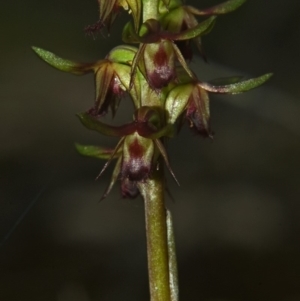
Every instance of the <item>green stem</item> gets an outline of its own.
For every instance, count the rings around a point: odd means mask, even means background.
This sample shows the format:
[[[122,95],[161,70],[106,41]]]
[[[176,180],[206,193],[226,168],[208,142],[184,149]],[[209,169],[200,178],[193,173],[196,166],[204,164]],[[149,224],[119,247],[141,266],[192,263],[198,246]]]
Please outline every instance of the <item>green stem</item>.
[[[168,250],[169,272],[169,283],[170,289],[171,301],[178,301],[179,299],[178,277],[177,265],[176,252],[175,240],[174,238],[173,225],[171,213],[168,209],[167,211],[167,226],[168,246]]]
[[[158,6],[159,0],[142,0],[143,8],[143,22],[144,22],[149,19],[158,19]]]
[[[146,228],[147,240],[148,264],[149,280],[151,301],[170,301],[171,299],[170,290],[168,244],[167,226],[166,217],[166,212],[164,204],[164,187],[163,183],[164,179],[162,170],[154,171],[151,178],[144,182],[140,182],[138,185],[141,193],[144,199],[145,205]]]

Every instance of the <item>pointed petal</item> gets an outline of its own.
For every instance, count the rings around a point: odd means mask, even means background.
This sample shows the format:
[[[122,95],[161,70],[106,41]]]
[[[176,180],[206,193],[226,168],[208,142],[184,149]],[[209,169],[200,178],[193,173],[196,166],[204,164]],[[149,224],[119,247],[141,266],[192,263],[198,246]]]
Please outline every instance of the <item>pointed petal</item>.
[[[123,145],[124,139],[123,137],[118,143],[116,147],[110,157],[108,161],[107,161],[97,177],[96,178],[95,180],[97,180],[103,173],[107,168],[111,162],[114,158],[117,153],[118,153],[120,148]]]
[[[253,89],[261,85],[267,81],[273,74],[272,73],[268,73],[259,77],[240,82],[235,83],[233,84],[221,86],[214,86],[210,84],[202,82],[199,82],[198,85],[207,91],[215,93],[224,93],[235,94],[245,92],[249,90]]]
[[[215,23],[217,17],[213,16],[200,23],[196,26],[194,27],[177,34],[174,34],[173,40],[179,41],[184,40],[188,40],[199,36],[207,33],[211,30]]]
[[[207,92],[203,89],[199,88],[197,92],[198,94],[199,92],[199,97],[195,102],[197,110],[197,114],[198,113],[200,118],[198,126],[199,126],[198,130],[202,128],[204,132],[206,132],[208,137],[212,138],[212,134],[211,134],[209,122],[210,120],[210,114],[209,97]]]
[[[180,50],[174,42],[173,44],[173,48],[177,57],[178,60],[182,66],[188,74],[192,79],[196,80],[196,78],[192,71],[191,70],[188,66],[185,59],[184,58]]]
[[[87,145],[83,145],[76,143],[75,146],[79,154],[83,155],[84,156],[92,157],[102,159],[109,159],[114,151],[114,149],[110,149],[97,146]]]
[[[136,70],[135,76],[133,76],[130,72],[130,84],[128,90],[132,99],[134,103],[135,109],[137,109],[141,107],[142,105],[142,99],[141,95],[142,91],[141,92],[143,86],[147,88],[146,84],[147,84],[146,80],[145,79],[139,70]],[[148,86],[148,89],[143,89],[143,93],[145,93],[149,88]]]
[[[111,62],[107,62],[103,64],[96,70],[95,74],[96,90],[96,102],[95,106],[96,110],[97,111],[101,110],[102,105],[103,105],[106,98],[112,82],[114,75],[114,71]]]
[[[129,89],[131,89],[133,84],[133,81],[136,76],[137,68],[138,70],[138,65],[141,60],[143,56],[144,51],[146,46],[146,44],[140,44],[139,48],[134,57],[132,64],[131,79]],[[141,71],[141,72],[145,78],[145,70]]]
[[[235,10],[239,7],[244,3],[247,1],[245,0],[230,0],[225,2],[209,8],[203,10],[199,10],[193,7],[189,6],[186,7],[188,11],[196,15],[216,15],[225,14],[231,12]]]
[[[141,1],[139,0],[127,0],[129,6],[132,12],[132,14],[134,21],[135,29],[137,33],[138,31],[140,22],[141,14]]]
[[[77,116],[83,125],[87,128],[91,130],[94,130],[103,134],[104,135],[116,137],[120,137],[124,134],[120,131],[120,127],[111,126],[100,121],[96,118],[85,112],[77,114]]]
[[[99,14],[100,21],[101,19],[104,23],[106,19],[109,18],[110,15],[113,9],[113,8],[118,0],[112,0],[106,1],[108,0],[98,0],[99,6],[100,16]]]
[[[172,169],[169,161],[167,153],[162,143],[159,139],[156,139],[154,140],[155,144],[159,150],[165,162],[167,167],[173,178],[177,184],[179,187],[180,185],[175,175],[175,174]]]
[[[120,173],[121,167],[122,157],[119,157],[119,158],[115,166],[110,183],[109,184],[105,191],[100,200],[101,201],[107,197],[107,196],[110,192],[118,178]]]
[[[203,48],[202,42],[201,41],[201,37],[197,37],[193,39],[194,42],[201,56],[205,62],[208,62],[206,54]]]
[[[33,50],[40,58],[53,67],[61,71],[68,72],[78,75],[87,74],[85,73],[92,72],[93,70],[94,64],[82,64],[74,62],[69,60],[63,59],[59,57],[53,53],[48,51],[41,48],[36,47],[32,47]]]
[[[186,111],[186,116],[190,122],[190,127],[197,133],[205,137],[214,138],[210,129],[210,115],[209,100],[208,93],[202,88],[198,85],[195,86]]]

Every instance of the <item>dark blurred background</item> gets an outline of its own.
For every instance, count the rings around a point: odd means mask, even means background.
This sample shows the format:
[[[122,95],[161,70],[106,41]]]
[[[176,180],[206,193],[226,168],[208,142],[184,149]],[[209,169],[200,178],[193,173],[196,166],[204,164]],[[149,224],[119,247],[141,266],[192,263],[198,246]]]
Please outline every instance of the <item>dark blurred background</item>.
[[[116,141],[88,131],[76,119],[75,114],[90,107],[94,98],[93,76],[78,77],[56,71],[37,58],[29,46],[35,45],[54,52],[63,57],[79,61],[93,61],[104,57],[109,50],[120,42],[120,34],[127,15],[119,18],[111,33],[112,37],[88,38],[83,31],[84,27],[97,21],[98,15],[97,1],[67,0],[39,1],[35,0],[19,1],[1,1],[0,8],[1,37],[0,60],[0,97],[1,123],[0,172],[1,176],[0,205],[0,300],[87,301],[149,300],[148,286],[143,203],[141,199],[125,200],[121,198],[118,185],[105,201],[98,202],[109,180],[112,168],[108,169],[99,181],[93,181],[105,162],[79,157],[74,148],[74,142],[114,146]],[[168,147],[173,168],[182,186],[176,187],[169,176],[168,183],[176,202],[168,199],[167,203],[173,214],[177,242],[181,300],[227,301],[231,300],[252,301],[300,301],[300,208],[299,203],[300,183],[299,162],[300,142],[300,87],[299,83],[300,59],[299,24],[300,2],[276,0],[268,1],[251,0],[234,13],[219,17],[214,30],[202,39],[210,64],[206,64],[196,55],[191,65],[201,79],[211,79],[230,75],[257,76],[269,72],[275,72],[273,78],[261,88],[243,95],[211,98],[212,127],[216,135],[213,143],[195,136],[186,127]],[[130,118],[132,107],[128,100],[124,100],[118,116],[122,121]],[[203,9],[221,1],[204,0],[187,2]]]

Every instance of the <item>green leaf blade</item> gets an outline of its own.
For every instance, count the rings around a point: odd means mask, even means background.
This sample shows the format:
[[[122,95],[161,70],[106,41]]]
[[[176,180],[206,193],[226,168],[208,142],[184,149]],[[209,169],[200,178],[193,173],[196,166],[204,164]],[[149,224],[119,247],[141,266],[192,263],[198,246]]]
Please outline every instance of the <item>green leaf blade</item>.
[[[188,10],[192,13],[196,15],[219,15],[226,14],[235,10],[240,7],[240,6],[246,2],[246,0],[230,0],[225,2],[214,6],[203,10],[199,10],[193,7],[189,6],[187,6]]]
[[[108,160],[111,156],[114,151],[113,149],[109,149],[97,146],[89,145],[84,145],[76,143],[75,145],[76,149],[80,155],[85,156]]]
[[[228,85],[220,86],[214,86],[210,84],[207,83],[203,83],[199,82],[198,85],[202,87],[204,89],[209,92],[217,93],[234,94],[242,93],[251,90],[260,86],[270,79],[273,74],[272,73],[268,73],[258,77]]]
[[[93,70],[93,64],[82,64],[78,63],[68,60],[62,58],[49,51],[33,46],[32,48],[33,50],[40,58],[51,66],[61,71],[66,72],[72,73],[77,75],[81,75],[91,71]]]
[[[216,20],[216,16],[212,16],[200,23],[196,26],[190,29],[184,31],[178,34],[175,34],[174,40],[179,41],[192,39],[198,37],[207,33],[210,32],[214,25]]]

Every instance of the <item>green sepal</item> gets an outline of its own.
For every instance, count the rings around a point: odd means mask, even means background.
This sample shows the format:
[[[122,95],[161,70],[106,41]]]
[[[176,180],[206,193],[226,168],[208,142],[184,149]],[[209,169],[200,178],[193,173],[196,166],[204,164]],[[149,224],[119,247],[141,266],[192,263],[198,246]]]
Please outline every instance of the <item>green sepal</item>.
[[[121,127],[112,126],[104,123],[99,120],[95,117],[85,112],[77,114],[77,116],[83,125],[87,128],[91,130],[94,130],[104,135],[108,136],[119,137],[123,136],[123,134],[121,130]]]
[[[76,143],[75,145],[76,149],[80,155],[97,158],[102,159],[106,159],[106,160],[110,159],[114,151],[114,149],[109,149],[97,146],[89,145],[84,145]]]
[[[99,8],[100,16],[99,14],[99,19],[104,22],[108,17],[109,19],[110,14],[112,13],[113,7],[117,4],[117,0],[112,0],[108,1],[98,0]]]
[[[167,153],[163,144],[159,139],[155,139],[154,142],[159,151],[163,158],[165,162],[167,167],[173,178],[177,184],[179,187],[180,185],[176,177],[174,172],[171,167]]]
[[[102,61],[102,65],[100,63],[95,74],[96,97],[96,110],[100,109],[104,103],[111,85],[113,81],[115,75],[114,72],[113,63],[112,63],[107,60],[106,61]]]
[[[41,48],[35,47],[33,45],[32,49],[40,58],[53,67],[61,71],[72,73],[78,75],[86,74],[87,73],[93,71],[93,68],[94,64],[82,64],[61,58],[53,53],[48,51]]]
[[[231,12],[235,10],[247,1],[245,0],[230,0],[225,2],[214,6],[203,10],[199,10],[195,8],[190,6],[186,6],[187,10],[192,13],[196,15],[216,15],[225,14]]]
[[[115,74],[118,78],[123,87],[121,88],[123,89],[129,93],[136,109],[140,106],[140,91],[137,91],[137,85],[139,85],[140,84],[137,76],[133,78],[131,75],[131,67],[128,65],[117,63],[112,63],[112,64]],[[99,92],[103,93],[100,89]]]
[[[182,1],[180,0],[167,0],[169,1],[164,0],[160,0],[159,3],[159,13],[162,15],[169,12],[170,11],[182,5]]]
[[[110,192],[118,178],[121,170],[122,157],[120,156],[116,164],[112,175],[111,180],[103,195],[100,200],[101,201],[107,197],[107,196]]]
[[[168,125],[158,130],[154,130],[145,123],[145,127],[139,127],[136,121],[120,126],[112,126],[102,122],[94,116],[93,116],[86,112],[77,114],[77,116],[83,125],[87,128],[98,132],[102,134],[107,136],[118,137],[126,136],[131,134],[135,132],[138,132],[140,136],[147,138],[153,139],[157,139],[163,137],[163,136],[172,137],[174,131],[172,126]]]
[[[125,43],[140,43],[140,41],[141,41],[139,36],[136,32],[134,27],[131,21],[127,23],[126,23],[123,29],[122,34],[122,41]]]
[[[134,24],[136,32],[137,32],[139,27],[141,15],[141,1],[139,0],[127,0],[127,2],[129,6],[132,13],[133,18],[134,22]]]
[[[232,77],[227,77],[212,79],[214,80],[209,80],[208,83],[212,85],[218,85],[216,86],[225,85],[234,84],[242,81],[243,77],[244,76],[230,76]]]
[[[161,4],[162,2],[164,6],[168,9],[169,9],[170,0],[161,0]]]
[[[153,133],[146,136],[140,135],[146,138],[153,139],[158,139],[164,137],[172,138],[174,135],[174,128],[172,124],[168,124],[156,132]]]
[[[134,114],[134,119],[135,121],[144,123],[145,121],[147,124],[147,126],[153,130],[157,131],[157,129],[161,128],[161,116],[162,116],[161,112],[161,108],[157,107],[159,108],[148,106],[143,106],[136,110]]]
[[[178,84],[187,84],[191,83],[195,81],[195,76],[194,74],[192,78],[188,73],[187,73],[185,68],[183,66],[179,65],[176,67],[176,71]]]
[[[198,123],[201,124],[200,127],[202,128],[201,131],[202,132],[206,135],[212,139],[213,137],[212,133],[210,130],[209,119],[210,121],[210,109],[209,102],[210,104],[209,96],[206,90],[202,89],[198,86],[195,86],[195,87],[192,94],[193,94],[193,101],[195,105],[196,109],[196,111],[193,115],[194,123],[194,125],[197,129],[197,124],[195,124],[196,119],[198,119]],[[199,124],[198,126],[198,130],[199,130]]]
[[[181,6],[177,8],[170,11],[166,13],[161,17],[160,22],[163,28],[168,31],[171,32],[177,33],[181,31],[183,21],[186,14],[186,12],[183,6]],[[196,24],[195,23],[193,27],[196,26],[197,22]]]
[[[134,47],[127,45],[121,45],[112,49],[109,53],[106,58],[113,62],[118,63],[124,64],[131,65],[131,64],[136,53],[138,49],[135,47]]]
[[[261,85],[267,81],[273,74],[272,73],[268,73],[259,77],[243,81],[228,85],[219,86],[215,86],[208,83],[200,82],[197,84],[204,89],[209,92],[218,93],[223,93],[236,94],[248,91],[249,90],[253,89]]]
[[[183,31],[180,33],[174,34],[174,40],[179,41],[183,40],[187,40],[195,38],[201,35],[203,35],[209,32],[213,27],[215,23],[216,19],[216,17],[214,16],[212,16],[200,23],[196,26],[187,30]]]
[[[150,44],[158,42],[162,39],[166,40],[179,41],[192,39],[208,33],[209,33],[215,24],[216,16],[212,16],[207,19],[193,27],[188,29],[181,32],[176,33],[168,32],[167,34],[161,30],[159,22],[156,20],[151,19],[142,24],[138,35],[135,31],[132,22],[127,23],[123,29],[122,38],[123,42],[128,43],[139,43]]]
[[[165,106],[165,108],[168,113],[168,123],[173,124],[177,121],[178,117],[184,112],[188,103],[189,99],[192,94],[194,88],[194,84],[185,84],[187,85],[182,85],[176,86],[170,91],[166,99]]]

